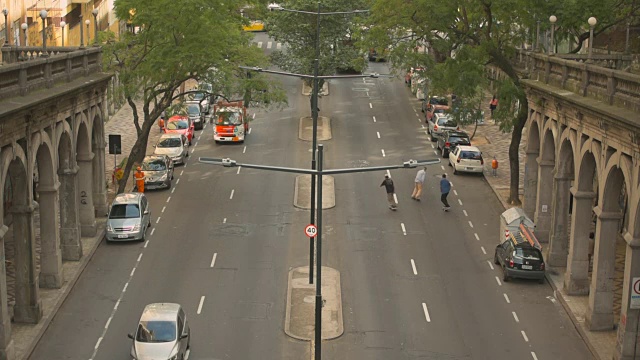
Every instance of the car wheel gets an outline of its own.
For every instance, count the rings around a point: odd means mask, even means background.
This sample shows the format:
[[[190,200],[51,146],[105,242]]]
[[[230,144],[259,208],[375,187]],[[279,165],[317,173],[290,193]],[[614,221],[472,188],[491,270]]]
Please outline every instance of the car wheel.
[[[503,267],[503,280],[504,282],[508,282],[510,279],[510,277],[508,275],[505,267]]]
[[[444,149],[440,150],[442,151],[442,158],[446,158],[448,156],[448,152],[447,154]]]
[[[433,133],[430,133],[430,141],[432,142],[436,141],[436,139],[433,135]]]

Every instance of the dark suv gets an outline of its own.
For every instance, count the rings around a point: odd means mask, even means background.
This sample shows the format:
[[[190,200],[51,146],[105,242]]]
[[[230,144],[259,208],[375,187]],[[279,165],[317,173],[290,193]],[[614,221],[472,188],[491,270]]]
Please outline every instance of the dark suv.
[[[471,145],[470,138],[468,134],[463,131],[454,130],[452,131],[447,131],[441,136],[437,138],[437,146],[441,153],[443,158],[447,158],[451,149],[458,145]]]
[[[525,240],[522,234],[511,234],[509,238],[501,244],[496,247],[494,258],[494,263],[501,266],[503,270],[503,280],[506,282],[513,278],[536,279],[541,283],[544,283],[545,273],[545,265],[542,254],[539,248],[535,247]]]

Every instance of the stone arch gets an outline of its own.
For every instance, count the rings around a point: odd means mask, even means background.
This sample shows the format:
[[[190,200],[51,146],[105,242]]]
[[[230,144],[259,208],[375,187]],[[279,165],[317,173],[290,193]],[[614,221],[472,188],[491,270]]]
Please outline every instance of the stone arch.
[[[76,144],[77,153],[76,158],[78,165],[79,211],[81,230],[81,236],[95,236],[97,230],[96,228],[95,211],[93,205],[93,161],[94,155],[92,151],[92,141],[90,132],[86,122],[80,120],[78,128]]]
[[[541,140],[540,139],[540,131],[541,127],[539,121],[540,114],[536,112],[530,116],[530,122],[528,132],[527,145],[526,150],[525,169],[524,186],[525,190],[524,195],[524,202],[523,206],[525,213],[532,218],[536,210],[538,174],[538,165],[537,158],[539,157]]]
[[[540,154],[538,158],[538,184],[536,210],[534,216],[534,220],[536,224],[536,234],[541,242],[548,242],[551,225],[552,216],[552,206],[553,194],[547,190],[553,188],[553,173],[556,163],[556,138],[554,128],[551,124],[553,121],[549,120],[545,126],[541,143]]]
[[[92,162],[93,175],[92,180],[92,198],[95,214],[100,214],[101,216],[107,213],[108,209],[106,201],[106,193],[105,164],[105,156],[104,152],[105,144],[104,127],[102,113],[100,106],[96,106],[92,108],[93,115],[91,123],[91,140],[92,152],[94,155]]]
[[[60,252],[59,221],[59,185],[56,172],[57,163],[54,159],[55,150],[46,132],[40,131],[32,136],[32,150],[35,155],[32,166],[34,174],[37,170],[37,183],[35,176],[33,183],[34,199],[37,192],[39,205],[34,214],[34,218],[36,242],[36,268],[39,273],[40,286],[47,288],[60,288],[63,282],[62,269],[62,260]]]
[[[58,127],[58,147],[57,151],[58,157],[58,176],[60,184],[59,189],[65,196],[59,198],[60,220],[60,232],[61,254],[63,260],[79,261],[82,256],[81,227],[80,229],[79,208],[78,169],[75,159],[74,143],[72,139],[73,133],[65,120],[63,125]]]

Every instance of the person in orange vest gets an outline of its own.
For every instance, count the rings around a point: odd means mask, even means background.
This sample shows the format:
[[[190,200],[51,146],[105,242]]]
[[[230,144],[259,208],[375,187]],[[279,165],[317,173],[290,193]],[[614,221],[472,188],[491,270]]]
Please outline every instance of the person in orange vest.
[[[498,103],[498,100],[495,95],[494,95],[490,103],[491,116],[493,119],[494,112],[497,107]]]
[[[498,162],[495,156],[494,156],[492,161],[491,164],[492,170],[492,174],[493,176],[497,176]]]
[[[165,122],[164,120],[165,114],[164,110],[161,114],[158,122],[161,132],[164,131],[164,128]]]
[[[144,183],[145,175],[140,166],[138,166],[136,171],[134,175],[136,182],[137,191],[143,193],[144,191]]]

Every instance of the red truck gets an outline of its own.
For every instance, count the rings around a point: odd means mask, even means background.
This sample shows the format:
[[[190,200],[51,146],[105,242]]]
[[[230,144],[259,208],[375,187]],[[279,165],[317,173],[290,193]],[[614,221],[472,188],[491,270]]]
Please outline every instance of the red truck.
[[[214,105],[213,114],[215,120],[214,139],[216,143],[223,142],[244,142],[245,138],[249,131],[249,127],[246,108],[243,104],[243,101],[224,102],[220,101]]]

